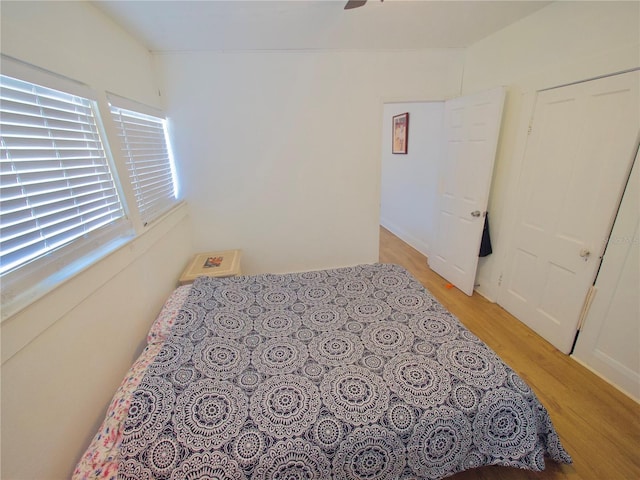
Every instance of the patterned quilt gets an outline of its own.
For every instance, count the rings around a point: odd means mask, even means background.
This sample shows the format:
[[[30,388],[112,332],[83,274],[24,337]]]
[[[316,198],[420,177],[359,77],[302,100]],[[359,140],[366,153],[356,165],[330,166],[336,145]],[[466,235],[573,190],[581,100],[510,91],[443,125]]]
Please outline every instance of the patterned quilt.
[[[438,479],[481,465],[504,465],[542,471],[545,455],[558,462],[570,462],[546,411],[526,383],[425,290],[405,269],[395,265],[380,264],[305,273],[197,279],[189,290],[167,337],[132,395],[119,446],[117,474],[122,479]]]

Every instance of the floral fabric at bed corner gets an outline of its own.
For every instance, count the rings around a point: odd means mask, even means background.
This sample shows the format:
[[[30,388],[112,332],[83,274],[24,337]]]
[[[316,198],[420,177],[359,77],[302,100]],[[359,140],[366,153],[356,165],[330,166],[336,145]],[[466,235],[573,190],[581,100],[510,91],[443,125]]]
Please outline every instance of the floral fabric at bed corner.
[[[118,471],[119,453],[123,432],[123,424],[129,409],[132,395],[146,373],[146,369],[160,351],[164,342],[168,336],[182,306],[188,295],[190,285],[185,285],[174,290],[165,303],[158,316],[152,325],[147,337],[148,345],[129,371],[116,392],[109,406],[104,420],[99,430],[74,470],[73,480],[116,480]]]
[[[404,268],[390,265],[368,265],[352,268],[297,274],[195,280],[170,334],[133,396],[122,439],[119,478],[249,478],[441,478],[472,467],[495,464],[542,470],[546,453],[558,462],[570,462],[544,409],[528,386],[489,349],[438,303]]]
[[[117,479],[120,448],[122,440],[124,420],[128,413],[131,402],[132,395],[145,375],[148,367],[161,350],[162,344],[157,344],[148,345],[129,371],[116,392],[109,406],[104,420],[86,452],[85,452],[74,470],[72,480],[113,480]]]

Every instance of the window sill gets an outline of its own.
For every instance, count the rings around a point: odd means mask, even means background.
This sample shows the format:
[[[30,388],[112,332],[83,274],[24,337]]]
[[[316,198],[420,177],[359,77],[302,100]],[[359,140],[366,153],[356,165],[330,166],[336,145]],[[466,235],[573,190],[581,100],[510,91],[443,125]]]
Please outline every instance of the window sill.
[[[135,235],[132,232],[114,239],[58,270],[26,288],[13,285],[9,286],[7,281],[3,281],[1,322],[15,315],[59,286],[108,256],[134,239]]]
[[[186,202],[181,202],[142,233],[134,237],[130,236],[116,240],[104,246],[105,250],[98,252],[88,262],[85,256],[82,264],[68,270],[64,269],[52,275],[23,293],[2,304],[2,364],[85,299],[148,251],[154,243],[164,236],[189,214]],[[65,297],[65,302],[59,302],[58,291]]]

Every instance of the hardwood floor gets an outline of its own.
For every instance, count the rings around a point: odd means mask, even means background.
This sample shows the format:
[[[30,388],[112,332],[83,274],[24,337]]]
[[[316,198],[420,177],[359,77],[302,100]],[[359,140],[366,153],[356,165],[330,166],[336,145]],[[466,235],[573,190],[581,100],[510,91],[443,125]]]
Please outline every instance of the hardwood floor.
[[[446,288],[448,282],[429,269],[424,256],[382,227],[380,237],[380,262],[401,264],[408,270],[447,308],[468,328],[486,343],[529,384],[548,411],[565,448],[573,458],[573,465],[559,465],[548,459],[545,472],[532,472],[506,467],[486,467],[448,477],[456,480],[488,479],[494,480],[553,479],[640,480],[640,405],[579,364],[568,356],[563,354],[499,306],[476,294],[470,298],[456,288]]]

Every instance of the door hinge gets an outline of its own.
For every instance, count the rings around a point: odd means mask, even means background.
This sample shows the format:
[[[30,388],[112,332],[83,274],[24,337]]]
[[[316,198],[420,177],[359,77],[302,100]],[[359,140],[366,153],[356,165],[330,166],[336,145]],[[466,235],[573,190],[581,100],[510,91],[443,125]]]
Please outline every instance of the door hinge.
[[[597,287],[591,286],[587,293],[579,318],[577,327],[577,331],[580,331],[582,327],[586,317],[589,311],[596,293],[597,293]]]
[[[529,125],[528,130],[528,134],[529,136],[532,132],[532,125]]]

